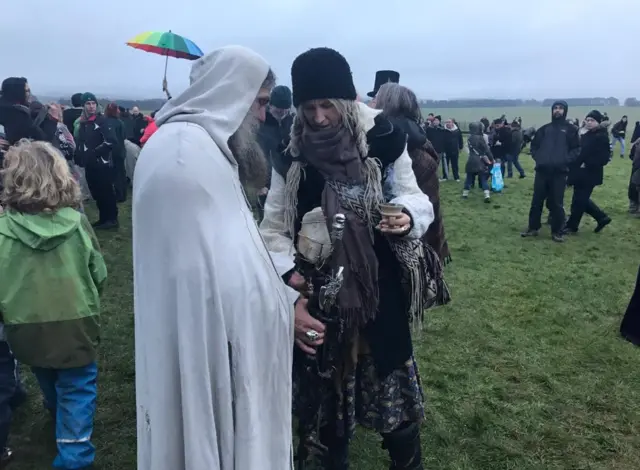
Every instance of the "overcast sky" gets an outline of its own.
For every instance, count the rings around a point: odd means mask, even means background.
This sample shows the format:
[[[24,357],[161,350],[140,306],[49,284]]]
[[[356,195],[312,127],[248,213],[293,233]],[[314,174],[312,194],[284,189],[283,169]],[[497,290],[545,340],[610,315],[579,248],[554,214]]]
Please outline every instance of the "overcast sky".
[[[603,96],[640,96],[639,84],[640,58],[634,49],[640,25],[640,0],[405,0],[269,0],[116,0],[106,1],[72,0],[2,0],[0,77],[27,76],[35,94],[68,94],[78,91],[91,91],[102,96],[129,98],[161,97],[164,58],[125,46],[125,42],[140,32],[172,30],[194,41],[206,53],[224,45],[237,44],[247,46],[262,54],[275,70],[279,83],[290,84],[290,64],[297,55],[311,47],[330,46],[341,52],[350,63],[358,91],[363,94],[372,89],[376,69],[395,69],[401,73],[401,83],[414,89],[420,98],[495,97],[505,98]],[[189,61],[169,59],[169,88],[175,95],[188,85]]]

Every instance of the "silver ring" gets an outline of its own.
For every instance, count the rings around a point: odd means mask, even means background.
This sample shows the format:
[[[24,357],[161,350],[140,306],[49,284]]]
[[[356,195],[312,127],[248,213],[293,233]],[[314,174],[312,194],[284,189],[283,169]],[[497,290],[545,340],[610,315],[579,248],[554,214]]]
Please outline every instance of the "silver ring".
[[[313,342],[314,342],[319,339],[319,334],[317,331],[313,330],[310,330],[305,333],[305,334],[308,339]]]

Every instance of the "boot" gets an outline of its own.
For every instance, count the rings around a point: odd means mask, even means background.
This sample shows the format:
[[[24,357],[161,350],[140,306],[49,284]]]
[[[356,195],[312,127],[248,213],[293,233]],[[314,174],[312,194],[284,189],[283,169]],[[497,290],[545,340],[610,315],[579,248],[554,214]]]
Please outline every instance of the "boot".
[[[490,195],[490,191],[489,190],[485,190],[484,193],[484,202],[486,203],[490,203],[491,201]]]
[[[629,207],[628,211],[630,214],[634,214],[638,212],[640,208],[638,202],[634,201],[630,201],[629,203]]]
[[[462,198],[467,199],[469,195],[469,190],[463,190]]]
[[[383,434],[384,447],[388,450],[392,462],[390,470],[424,470],[421,453],[420,430],[418,423],[411,423],[406,426],[403,426],[392,433]]]

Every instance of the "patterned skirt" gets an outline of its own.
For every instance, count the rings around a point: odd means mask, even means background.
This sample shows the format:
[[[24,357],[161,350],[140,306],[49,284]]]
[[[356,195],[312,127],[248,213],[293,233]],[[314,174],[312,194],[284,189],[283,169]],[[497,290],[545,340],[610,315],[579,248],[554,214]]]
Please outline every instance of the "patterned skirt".
[[[420,422],[424,416],[424,399],[417,366],[413,356],[384,379],[379,379],[373,358],[370,354],[358,355],[357,366],[354,371],[346,375],[340,386],[331,393],[325,395],[322,407],[322,415],[324,423],[333,422],[336,427],[337,437],[350,439],[353,435],[357,424],[380,433],[390,433],[406,422]],[[308,393],[294,371],[293,390],[293,399],[294,415],[297,415],[296,411],[306,409],[310,406],[309,400],[312,393]]]

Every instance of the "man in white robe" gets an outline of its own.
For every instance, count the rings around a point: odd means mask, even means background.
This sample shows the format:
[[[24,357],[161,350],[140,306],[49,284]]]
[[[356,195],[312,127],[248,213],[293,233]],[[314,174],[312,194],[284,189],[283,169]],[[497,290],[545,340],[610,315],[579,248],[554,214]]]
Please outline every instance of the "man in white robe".
[[[275,78],[267,63],[256,53],[238,46],[224,47],[196,61],[190,76],[190,87],[163,107],[156,117],[159,128],[140,153],[136,168],[133,197],[133,233],[138,464],[138,470],[284,470],[292,467],[291,386],[294,305],[298,294],[284,285],[262,240],[245,197],[243,184],[258,183],[266,174],[266,164],[254,138],[256,124],[262,119]],[[305,309],[304,302],[297,302],[295,309]]]

